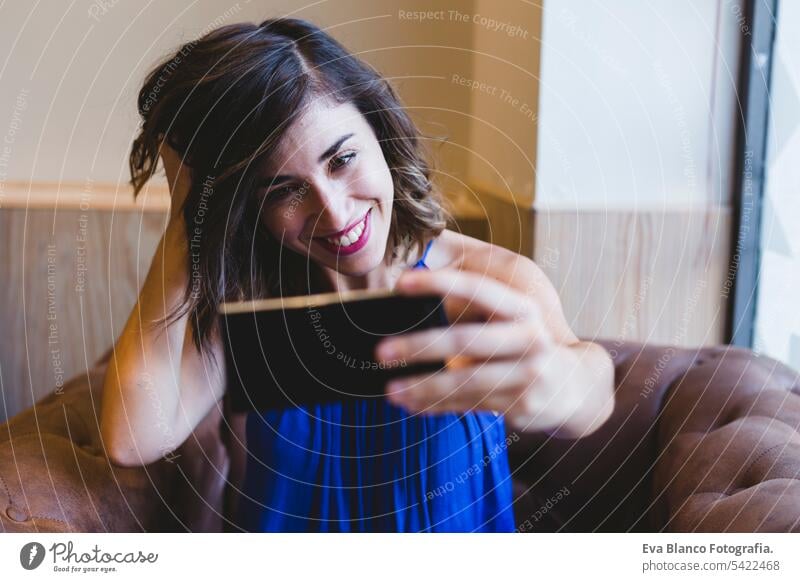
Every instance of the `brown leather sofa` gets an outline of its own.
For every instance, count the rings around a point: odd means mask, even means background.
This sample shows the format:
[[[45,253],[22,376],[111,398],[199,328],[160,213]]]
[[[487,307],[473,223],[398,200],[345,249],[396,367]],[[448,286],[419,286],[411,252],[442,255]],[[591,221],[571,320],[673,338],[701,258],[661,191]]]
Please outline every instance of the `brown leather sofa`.
[[[800,382],[797,372],[773,360],[745,350],[723,346],[696,350],[623,342],[602,341],[616,361],[617,405],[612,419],[593,435],[576,441],[549,439],[539,434],[524,434],[509,447],[515,490],[515,513],[520,532],[568,531],[800,532]],[[97,428],[106,356],[91,369],[0,427],[0,529],[6,532],[239,531],[231,519],[244,469],[243,417],[222,423],[223,413],[215,408],[173,455],[141,468],[113,467],[104,455]]]

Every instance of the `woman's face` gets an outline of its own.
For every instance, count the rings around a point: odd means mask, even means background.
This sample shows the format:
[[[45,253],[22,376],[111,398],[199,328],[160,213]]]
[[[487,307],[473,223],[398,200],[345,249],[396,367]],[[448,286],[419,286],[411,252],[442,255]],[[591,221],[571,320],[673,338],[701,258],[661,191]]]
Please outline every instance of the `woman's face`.
[[[321,265],[347,275],[364,275],[380,264],[386,255],[394,191],[392,177],[379,143],[369,124],[355,106],[349,103],[338,104],[320,100],[313,103],[289,128],[280,146],[264,168],[259,193],[264,199],[262,214],[264,224],[275,239],[287,247]]]

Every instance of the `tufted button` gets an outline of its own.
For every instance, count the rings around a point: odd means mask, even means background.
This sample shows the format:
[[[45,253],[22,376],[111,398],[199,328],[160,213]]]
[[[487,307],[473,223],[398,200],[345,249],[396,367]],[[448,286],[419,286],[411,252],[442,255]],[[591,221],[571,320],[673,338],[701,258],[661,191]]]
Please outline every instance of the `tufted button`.
[[[6,515],[13,521],[20,522],[27,521],[29,518],[28,514],[21,509],[17,508],[13,506],[9,506],[6,511]]]

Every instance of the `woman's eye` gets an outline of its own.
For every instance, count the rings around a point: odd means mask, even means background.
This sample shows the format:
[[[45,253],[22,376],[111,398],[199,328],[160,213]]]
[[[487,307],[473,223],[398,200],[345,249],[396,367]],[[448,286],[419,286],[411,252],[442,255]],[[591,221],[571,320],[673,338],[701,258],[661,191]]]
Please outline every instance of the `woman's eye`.
[[[356,152],[351,152],[344,154],[340,154],[331,158],[330,162],[330,166],[332,170],[336,170],[346,165],[356,156]]]
[[[295,190],[295,186],[283,186],[285,187],[276,188],[268,192],[267,197],[270,199],[279,199],[289,195]]]

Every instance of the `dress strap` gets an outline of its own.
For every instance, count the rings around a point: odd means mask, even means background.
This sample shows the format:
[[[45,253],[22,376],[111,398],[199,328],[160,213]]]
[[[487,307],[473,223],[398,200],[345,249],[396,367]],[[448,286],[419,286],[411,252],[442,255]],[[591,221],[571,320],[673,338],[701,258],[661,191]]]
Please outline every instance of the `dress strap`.
[[[427,244],[422,256],[413,267],[417,268],[424,267],[428,268],[425,262],[429,251],[435,239],[431,239]]]
[[[422,257],[421,260],[424,262],[426,259],[430,249],[435,239],[431,239],[427,244]]]

